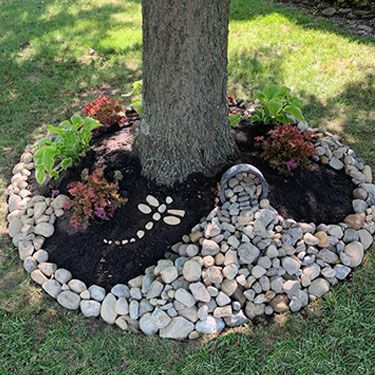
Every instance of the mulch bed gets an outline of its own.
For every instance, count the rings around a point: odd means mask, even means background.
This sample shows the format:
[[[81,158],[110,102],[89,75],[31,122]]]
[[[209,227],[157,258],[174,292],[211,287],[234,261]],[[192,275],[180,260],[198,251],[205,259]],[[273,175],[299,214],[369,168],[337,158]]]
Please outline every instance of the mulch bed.
[[[39,188],[34,184],[34,191],[47,195],[54,189],[66,194],[69,182],[80,180],[81,170],[86,167],[90,169],[106,165],[106,177],[110,178],[115,170],[120,170],[124,177],[120,185],[122,194],[129,198],[128,202],[116,212],[115,217],[108,221],[94,221],[85,232],[73,232],[70,228],[68,214],[57,220],[54,235],[46,240],[44,248],[49,254],[49,260],[57,264],[58,268],[65,268],[72,272],[73,276],[83,281],[88,285],[97,284],[108,289],[115,284],[123,283],[143,273],[145,269],[164,257],[165,253],[175,244],[208,214],[215,205],[218,195],[218,183],[223,171],[231,165],[240,162],[247,162],[255,165],[261,170],[270,186],[269,199],[272,205],[285,218],[292,218],[298,221],[333,224],[339,222],[353,210],[351,205],[353,185],[344,172],[338,172],[328,167],[316,164],[312,170],[297,170],[292,178],[281,176],[259,157],[259,153],[254,146],[253,137],[265,132],[266,128],[254,127],[249,124],[240,126],[234,132],[241,151],[239,159],[229,161],[218,175],[209,177],[194,173],[183,183],[176,184],[172,187],[159,186],[142,175],[140,162],[137,156],[131,149],[138,122],[133,116],[129,127],[102,134],[94,140],[92,149],[81,163],[68,171],[55,184]],[[179,226],[169,226],[160,221],[141,239],[125,245],[106,245],[102,239],[120,240],[135,236],[137,231],[144,228],[146,223],[151,220],[151,215],[145,215],[138,210],[138,204],[144,202],[149,193],[163,202],[167,196],[173,197],[174,201],[169,208],[181,209],[187,211]]]

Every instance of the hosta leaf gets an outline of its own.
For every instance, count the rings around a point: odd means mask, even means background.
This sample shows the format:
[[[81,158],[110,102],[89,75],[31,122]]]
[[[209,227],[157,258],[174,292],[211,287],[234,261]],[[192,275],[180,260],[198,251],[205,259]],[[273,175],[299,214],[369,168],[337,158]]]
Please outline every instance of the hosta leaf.
[[[290,114],[294,116],[296,120],[302,121],[304,120],[304,116],[303,116],[302,112],[299,107],[291,105],[289,105],[285,107],[285,112]]]
[[[44,182],[45,178],[45,172],[42,166],[38,167],[37,167],[35,171],[35,176],[38,183],[39,184],[41,185]]]

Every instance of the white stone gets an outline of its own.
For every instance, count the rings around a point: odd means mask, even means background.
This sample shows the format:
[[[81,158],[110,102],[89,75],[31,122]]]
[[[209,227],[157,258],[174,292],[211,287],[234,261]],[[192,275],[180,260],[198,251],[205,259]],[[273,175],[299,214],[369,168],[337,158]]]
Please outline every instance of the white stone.
[[[86,284],[82,281],[77,279],[73,279],[68,282],[68,285],[72,291],[78,294],[82,293],[83,291],[87,289]]]
[[[39,249],[33,254],[33,258],[39,263],[46,262],[48,261],[48,254],[45,250],[41,249]]]
[[[25,258],[23,265],[25,270],[29,273],[37,269],[37,262],[35,261],[33,257],[29,256]]]
[[[85,317],[89,318],[94,317],[98,317],[100,314],[101,305],[99,302],[92,300],[82,300],[80,303],[80,307],[81,311]]]
[[[12,212],[18,209],[19,209],[22,199],[19,195],[13,194],[12,194],[9,199],[8,204],[8,208],[9,212]]]
[[[282,265],[282,266],[289,275],[295,275],[299,272],[301,264],[300,260],[298,258],[290,257],[285,257],[281,259]]]
[[[115,321],[115,325],[122,330],[128,330],[129,328],[128,323],[125,317],[123,316],[119,316]]]
[[[260,252],[258,248],[253,245],[249,243],[244,243],[240,245],[238,252],[240,259],[241,263],[245,264],[249,264],[253,263],[260,254]]]
[[[149,214],[153,211],[152,210],[148,205],[142,203],[138,205],[138,207],[139,211],[140,211],[145,214]]]
[[[151,316],[151,320],[153,324],[156,328],[161,329],[165,327],[170,323],[171,319],[166,312],[156,307]]]
[[[177,269],[173,266],[165,268],[161,272],[161,277],[164,283],[168,284],[173,282],[178,277],[178,273]]]
[[[61,194],[54,198],[51,204],[51,206],[56,212],[56,210],[60,210],[64,208],[65,204],[69,199],[66,195]]]
[[[180,224],[181,222],[182,221],[178,218],[173,216],[167,216],[163,218],[164,223],[168,225],[175,226]]]
[[[41,202],[36,202],[34,206],[34,220],[38,220],[36,219],[40,218],[47,208],[47,205],[45,201],[39,201]]]
[[[151,195],[148,195],[146,198],[147,203],[151,206],[156,207],[160,206],[159,205],[159,203],[158,199]]]
[[[161,204],[163,205],[160,205],[158,209],[158,213],[162,213],[161,214],[165,212],[167,210],[167,206],[165,204]]]
[[[189,286],[189,288],[193,296],[197,301],[208,302],[210,301],[211,297],[203,283],[199,282],[195,282],[197,283],[191,283]]]
[[[34,249],[34,247],[31,241],[23,240],[21,240],[18,245],[18,249],[19,257],[21,260],[24,260],[29,256],[33,255]]]
[[[329,164],[332,168],[336,170],[340,170],[344,167],[344,163],[342,161],[335,157],[332,157],[332,158],[329,163]]]
[[[367,230],[363,229],[357,232],[364,251],[368,250],[373,242],[373,238],[372,236]]]
[[[116,298],[112,293],[108,293],[104,299],[101,305],[101,307],[100,314],[103,320],[109,324],[114,324],[117,316],[116,309]]]
[[[51,297],[56,298],[60,294],[62,290],[61,288],[61,284],[55,280],[53,279],[49,279],[51,280],[47,280],[44,284],[43,282],[42,287]]]
[[[48,262],[44,262],[39,264],[38,267],[46,276],[51,276],[57,269],[57,268],[56,264]]]
[[[344,265],[354,268],[360,265],[362,261],[364,254],[363,247],[361,243],[357,241],[355,241],[345,246],[344,251],[343,253],[340,253],[340,258]],[[349,262],[345,261],[347,260],[342,255],[344,254],[349,258]]]
[[[136,234],[139,239],[143,238],[145,234],[146,233],[142,230],[137,231],[137,234]]]
[[[198,321],[195,326],[197,332],[201,334],[208,334],[219,333],[224,329],[225,325],[224,321],[223,320],[219,318],[215,318],[212,316],[208,316],[206,320],[202,321]]]
[[[185,279],[190,282],[197,281],[201,278],[201,266],[197,261],[193,260],[189,260],[184,263],[183,270],[182,272]]]
[[[51,224],[46,222],[42,222],[42,223],[37,224],[34,229],[34,233],[37,234],[41,235],[48,238],[49,237],[54,233],[54,226]]]
[[[152,217],[152,218],[154,221],[158,221],[162,218],[161,217],[160,213],[156,212],[158,213],[154,213]]]
[[[61,283],[62,284],[66,284],[71,280],[72,276],[71,272],[65,269],[57,269],[55,272],[55,279]]]
[[[116,312],[120,315],[127,315],[129,312],[129,305],[127,300],[125,297],[121,297],[117,300],[115,308]]]
[[[9,222],[8,229],[8,233],[11,238],[15,237],[16,235],[20,233],[23,226],[23,222],[18,218],[16,218]]]
[[[166,197],[166,202],[167,204],[171,204],[173,202],[173,198],[169,196]]]
[[[35,270],[30,274],[33,281],[40,285],[42,285],[48,280],[46,276],[38,269],[36,270]]]
[[[168,209],[167,212],[167,213],[171,215],[175,215],[180,217],[184,217],[185,215],[185,211],[183,210],[172,209]]]
[[[145,228],[147,230],[151,230],[153,228],[154,224],[151,220],[150,222],[146,223]]]
[[[129,288],[127,285],[123,284],[116,284],[113,288],[112,286],[111,293],[113,294],[117,297],[124,297],[128,298],[130,295]],[[130,287],[139,287],[143,284],[142,283],[143,276],[139,276],[139,277],[134,279],[130,280],[128,284],[129,284]],[[138,282],[138,278],[139,278],[140,283]],[[137,282],[134,281],[137,279]]]
[[[139,322],[139,326],[142,332],[147,335],[153,335],[157,333],[159,329],[155,326],[152,319],[151,318],[151,313],[146,313],[140,318]]]
[[[327,293],[329,291],[330,285],[328,281],[322,278],[318,278],[311,283],[308,289],[308,292],[313,295],[317,297],[320,297]]]
[[[77,310],[79,307],[81,299],[80,298],[77,294],[73,292],[68,290],[64,290],[57,296],[57,300],[60,305],[70,310]]]
[[[190,322],[186,319],[181,317],[174,317],[176,318],[172,318],[170,323],[165,327],[160,330],[160,337],[164,338],[168,338],[182,340],[186,339],[190,333],[194,330],[194,324]]]
[[[191,293],[190,294],[187,290],[180,288],[176,290],[175,297],[176,301],[178,301],[185,305],[185,306],[190,307],[194,306],[196,301],[195,300]]]
[[[99,286],[95,285],[91,285],[88,289],[88,290],[90,293],[91,298],[92,298],[97,301],[101,302],[105,297],[106,293],[105,289]]]

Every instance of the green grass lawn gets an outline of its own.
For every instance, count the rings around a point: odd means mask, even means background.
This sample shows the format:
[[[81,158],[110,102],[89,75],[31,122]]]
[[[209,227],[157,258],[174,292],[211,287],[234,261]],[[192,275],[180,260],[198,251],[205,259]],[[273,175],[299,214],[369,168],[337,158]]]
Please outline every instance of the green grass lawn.
[[[364,266],[357,270],[350,282],[338,285],[323,299],[309,306],[305,314],[295,314],[279,318],[276,322],[244,327],[217,338],[193,343],[179,343],[122,332],[98,321],[85,320],[82,315],[67,312],[29,281],[5,233],[5,194],[1,194],[0,218],[4,232],[0,239],[0,374],[217,374],[374,374],[375,342],[375,267],[374,246],[368,253]],[[101,89],[112,90],[117,97],[129,91],[131,82],[141,76],[141,0],[0,0],[0,192],[5,190],[12,168],[26,144],[33,141],[48,123],[56,123],[80,109],[85,101]],[[253,89],[271,80],[286,84],[306,100],[305,112],[311,124],[327,128],[338,134],[375,169],[375,40],[353,37],[328,22],[317,21],[298,11],[262,0],[232,0],[230,28],[229,71],[230,92],[249,98]]]

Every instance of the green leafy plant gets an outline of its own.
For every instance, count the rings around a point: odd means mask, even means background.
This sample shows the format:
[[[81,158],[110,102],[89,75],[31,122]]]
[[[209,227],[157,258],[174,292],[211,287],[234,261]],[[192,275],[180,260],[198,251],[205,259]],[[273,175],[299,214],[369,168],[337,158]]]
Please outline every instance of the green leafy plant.
[[[34,146],[35,175],[38,183],[42,184],[48,175],[52,179],[57,179],[62,171],[67,169],[83,156],[88,150],[93,131],[102,125],[98,121],[88,117],[83,118],[77,115],[73,115],[70,120],[66,120],[60,123],[59,126],[48,125],[48,131],[52,136],[47,137],[37,142]]]
[[[236,128],[239,124],[243,118],[243,117],[240,112],[232,112],[228,114],[228,117],[229,123],[231,127]]]
[[[262,91],[258,90],[254,90],[254,97],[259,102],[259,106],[256,108],[255,113],[252,117],[252,121],[255,123],[260,123],[268,125],[284,124],[293,123],[297,121],[303,121],[304,117],[301,109],[303,102],[298,98],[291,95],[291,91],[288,87],[270,83],[266,85]]]
[[[72,211],[72,215],[70,219],[70,223],[75,230],[87,228],[91,219],[98,218],[104,220],[108,220],[114,216],[116,209],[126,203],[127,199],[122,197],[119,193],[119,182],[122,178],[121,172],[117,171],[114,174],[114,182],[109,182],[104,176],[104,168],[94,170],[90,175],[88,169],[84,169],[81,175],[82,181],[77,181],[68,185],[68,190],[71,196],[66,202],[64,208]]]
[[[309,131],[302,131],[296,126],[286,124],[288,125],[279,125],[269,131],[265,137],[256,137],[255,140],[261,144],[262,150],[262,157],[281,173],[287,175],[291,175],[293,170],[300,166],[304,166],[308,165],[310,161],[309,158],[315,154],[315,148],[312,142],[313,137],[313,133]]]
[[[133,107],[136,112],[141,116],[143,107],[142,106],[142,101],[143,81],[142,80],[136,81],[132,84],[132,86],[133,90],[129,93],[124,96],[131,97],[132,97],[132,102],[131,100],[130,106]]]

